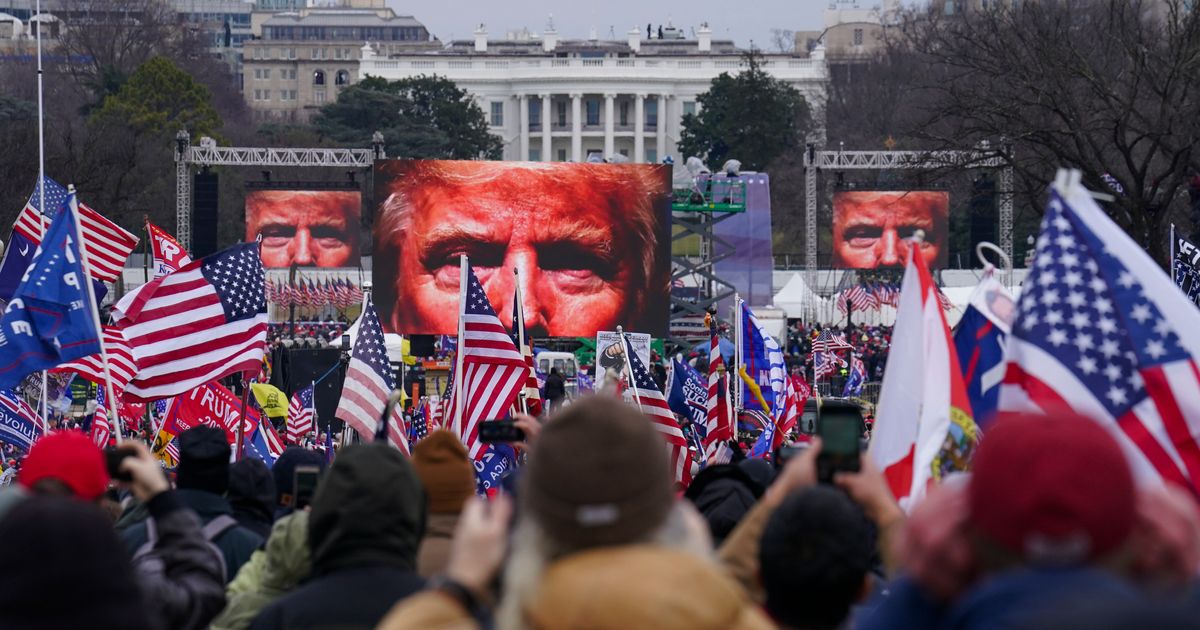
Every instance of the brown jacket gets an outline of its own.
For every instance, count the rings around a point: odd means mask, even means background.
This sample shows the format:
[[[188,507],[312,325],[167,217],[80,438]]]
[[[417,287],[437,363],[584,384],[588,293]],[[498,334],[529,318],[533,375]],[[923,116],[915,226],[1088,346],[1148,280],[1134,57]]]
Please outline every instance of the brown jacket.
[[[424,578],[429,578],[444,572],[449,560],[452,540],[459,516],[458,514],[438,514],[430,513],[428,517],[425,532],[420,544],[417,559],[417,569],[420,576]]]
[[[636,628],[703,630],[756,630],[774,627],[757,606],[747,601],[742,590],[711,562],[681,551],[646,544],[603,548],[573,554],[551,564],[525,609],[526,624],[534,630],[566,629],[584,627],[594,630]],[[427,592],[398,603],[378,628],[386,630],[412,630],[428,628],[475,628],[479,627],[454,600],[438,592]]]

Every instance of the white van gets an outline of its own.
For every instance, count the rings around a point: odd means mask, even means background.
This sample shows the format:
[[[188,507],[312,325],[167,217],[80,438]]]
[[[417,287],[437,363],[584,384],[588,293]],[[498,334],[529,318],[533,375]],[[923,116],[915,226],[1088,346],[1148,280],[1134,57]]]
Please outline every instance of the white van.
[[[574,353],[564,352],[542,351],[535,356],[535,365],[538,372],[543,375],[549,375],[551,369],[557,369],[564,380],[565,387],[568,397],[575,398],[578,394],[577,377],[579,370],[579,363]]]

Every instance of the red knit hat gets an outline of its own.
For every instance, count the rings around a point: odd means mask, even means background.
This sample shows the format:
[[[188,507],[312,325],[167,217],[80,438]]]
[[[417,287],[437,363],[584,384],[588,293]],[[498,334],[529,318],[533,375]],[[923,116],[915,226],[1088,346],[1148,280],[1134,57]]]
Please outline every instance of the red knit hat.
[[[1129,537],[1135,518],[1135,486],[1129,465],[1117,442],[1095,421],[1067,412],[1047,416],[1003,414],[994,421],[974,458],[969,490],[970,521],[981,534],[1031,562],[1046,564],[1078,564],[1104,555],[1120,546]]]
[[[94,500],[104,493],[110,480],[102,451],[86,436],[81,433],[72,431],[63,431],[50,434],[38,440],[24,459],[18,477],[19,484],[31,489],[41,479],[56,479],[68,486],[79,499]]]

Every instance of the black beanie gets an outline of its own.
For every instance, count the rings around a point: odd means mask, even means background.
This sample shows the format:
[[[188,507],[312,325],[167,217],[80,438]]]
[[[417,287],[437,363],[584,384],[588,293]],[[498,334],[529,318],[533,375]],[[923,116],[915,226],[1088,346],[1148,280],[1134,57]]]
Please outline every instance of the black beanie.
[[[178,488],[206,491],[221,495],[227,491],[229,483],[229,462],[231,451],[224,431],[213,427],[199,426],[181,433],[179,437],[179,445],[180,457],[176,475],[176,484]]]

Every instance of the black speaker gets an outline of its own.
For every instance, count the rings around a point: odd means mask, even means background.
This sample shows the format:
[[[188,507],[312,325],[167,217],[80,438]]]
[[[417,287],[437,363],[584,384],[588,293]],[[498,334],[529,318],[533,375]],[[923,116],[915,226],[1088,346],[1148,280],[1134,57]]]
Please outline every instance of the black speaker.
[[[410,355],[416,357],[432,357],[435,353],[435,342],[437,337],[433,335],[412,335],[408,337],[410,344]]]
[[[314,393],[314,405],[318,419],[318,425],[323,429],[332,422],[335,431],[341,431],[342,422],[334,418],[341,393],[345,370],[345,366],[338,366],[341,354],[339,349],[324,348],[322,349],[289,349],[284,354],[284,363],[282,371],[285,381],[283,389],[288,393],[289,399],[294,392],[304,388],[321,376],[332,370],[321,382],[317,383]]]
[[[193,190],[194,196],[192,218],[192,255],[193,259],[208,255],[217,251],[217,237],[219,194],[218,174],[207,169],[195,174]]]

